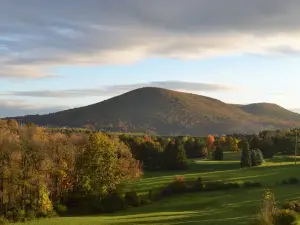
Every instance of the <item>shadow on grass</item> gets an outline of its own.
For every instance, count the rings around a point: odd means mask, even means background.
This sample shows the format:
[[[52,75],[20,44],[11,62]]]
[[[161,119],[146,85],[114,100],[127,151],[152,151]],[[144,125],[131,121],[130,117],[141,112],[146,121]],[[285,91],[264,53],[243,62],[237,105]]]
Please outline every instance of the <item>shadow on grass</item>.
[[[245,224],[249,224],[253,217],[260,209],[260,204],[265,188],[260,188],[256,189],[244,189],[206,193],[195,193],[176,196],[156,202],[152,205],[127,210],[117,215],[117,220],[114,224],[186,224],[192,224],[215,225],[222,224],[222,225]],[[291,187],[283,186],[274,187],[275,194],[279,203],[279,208],[281,203],[288,199],[290,200],[298,198],[298,187],[296,186]]]

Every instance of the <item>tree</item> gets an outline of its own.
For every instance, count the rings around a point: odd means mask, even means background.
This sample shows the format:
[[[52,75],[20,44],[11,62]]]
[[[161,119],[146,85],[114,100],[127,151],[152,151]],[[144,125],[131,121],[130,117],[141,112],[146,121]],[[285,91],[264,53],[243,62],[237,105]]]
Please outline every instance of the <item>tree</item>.
[[[251,167],[251,153],[249,147],[249,143],[246,141],[244,141],[243,144],[243,148],[241,158],[241,165],[242,169],[244,167]]]
[[[81,179],[82,189],[87,193],[97,196],[102,196],[115,189],[120,182],[124,180],[124,173],[121,173],[117,154],[117,142],[112,141],[109,137],[100,133],[90,135],[90,142],[87,147],[80,160],[80,164],[81,175],[79,179]]]
[[[258,166],[263,164],[264,160],[263,156],[260,150],[258,149],[252,149],[251,152],[251,165],[254,166]]]
[[[218,145],[214,151],[213,152],[213,159],[216,160],[223,160],[223,155],[224,157],[223,151],[221,147],[221,146]]]
[[[209,157],[211,153],[211,152],[214,147],[215,139],[213,135],[208,135],[206,139],[206,145],[209,152]]]
[[[163,166],[163,150],[159,142],[152,142],[146,141],[142,143],[141,142],[139,149],[140,152],[138,160],[140,160],[143,164],[144,168],[147,170],[157,170],[162,168]]]
[[[171,141],[166,147],[165,151],[164,152],[164,156],[165,162],[167,169],[176,170],[186,169],[187,167],[187,159],[184,148],[182,142],[176,142],[176,143]]]

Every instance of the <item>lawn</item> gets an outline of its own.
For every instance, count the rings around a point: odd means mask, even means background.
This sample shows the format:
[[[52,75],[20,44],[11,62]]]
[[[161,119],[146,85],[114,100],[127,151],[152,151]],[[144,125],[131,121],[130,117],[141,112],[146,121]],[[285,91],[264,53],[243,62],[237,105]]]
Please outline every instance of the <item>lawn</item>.
[[[244,169],[239,169],[239,155],[232,153],[226,153],[225,160],[221,162],[217,162],[205,160],[195,160],[190,162],[189,170],[184,172],[158,172],[146,173],[143,179],[127,185],[127,190],[135,190],[142,194],[147,193],[149,189],[160,187],[173,180],[175,175],[184,175],[187,179],[200,177],[211,180],[245,181],[258,181],[263,184],[263,188],[233,190],[229,191],[214,192],[187,194],[164,199],[151,205],[126,210],[116,214],[95,216],[58,218],[46,220],[41,220],[28,223],[28,225],[62,225],[125,224],[183,224],[223,225],[244,224],[249,224],[249,220],[258,212],[262,195],[265,189],[268,188],[273,190],[279,202],[290,199],[296,199],[300,197],[299,192],[299,186],[286,186],[275,184],[290,177],[299,177],[300,163],[294,166],[294,159],[290,157],[279,156],[267,161],[264,165],[256,168]]]

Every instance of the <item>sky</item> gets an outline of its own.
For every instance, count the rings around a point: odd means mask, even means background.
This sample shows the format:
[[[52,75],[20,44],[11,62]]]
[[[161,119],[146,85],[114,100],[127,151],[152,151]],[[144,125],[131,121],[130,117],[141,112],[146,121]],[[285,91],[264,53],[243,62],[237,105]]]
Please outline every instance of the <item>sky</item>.
[[[258,102],[268,102],[277,104],[294,111],[300,111],[300,27],[300,0],[185,0],[109,0],[67,0],[63,1],[55,0],[49,1],[29,0],[25,2],[16,0],[0,0],[0,116],[13,116],[46,113],[92,104],[141,87],[159,87],[209,96],[230,103],[246,104]]]

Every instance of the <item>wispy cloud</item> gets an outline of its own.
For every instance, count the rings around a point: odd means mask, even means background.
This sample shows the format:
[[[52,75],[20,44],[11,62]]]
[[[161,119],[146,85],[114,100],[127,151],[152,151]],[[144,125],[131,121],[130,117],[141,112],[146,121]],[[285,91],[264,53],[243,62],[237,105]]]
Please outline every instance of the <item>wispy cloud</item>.
[[[155,82],[121,85],[104,86],[96,88],[77,89],[59,90],[48,90],[26,91],[13,91],[6,93],[1,94],[3,95],[10,96],[33,97],[44,98],[48,97],[55,98],[66,98],[94,96],[113,96],[119,94],[139,88],[146,87],[157,87],[175,90],[190,92],[209,92],[228,91],[232,91],[238,89],[235,87],[224,85],[208,83],[187,82],[181,81],[153,81]]]
[[[290,110],[292,111],[300,114],[300,108],[295,108],[293,109]]]
[[[179,0],[153,0],[149,1],[131,0],[90,1],[74,0],[67,0],[62,4],[60,0],[43,1],[28,0],[22,3],[14,0],[0,0],[0,64],[1,68],[0,79],[15,77],[37,78],[50,75],[46,72],[51,68],[62,65],[94,65],[131,63],[149,57],[157,56],[164,57],[173,57],[185,59],[237,54],[276,54],[283,55],[298,54],[300,50],[300,16],[299,12],[300,0],[228,0],[224,1],[216,0],[190,0],[186,2]]]
[[[46,113],[59,111],[67,108],[68,107],[60,106],[54,106],[40,105],[27,103],[23,101],[13,100],[1,100],[0,98],[0,118],[2,117],[21,116],[35,114],[42,114]]]

